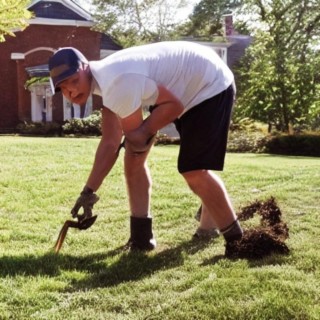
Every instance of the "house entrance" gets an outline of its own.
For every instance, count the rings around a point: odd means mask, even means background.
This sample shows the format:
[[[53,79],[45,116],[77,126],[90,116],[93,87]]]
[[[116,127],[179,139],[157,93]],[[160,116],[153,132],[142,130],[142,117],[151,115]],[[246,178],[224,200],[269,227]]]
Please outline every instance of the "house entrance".
[[[93,102],[92,99],[92,95],[90,95],[85,105],[81,107],[80,105],[73,103],[69,101],[64,97],[63,96],[63,100],[64,120],[89,117],[88,116],[92,113],[92,106]]]
[[[33,84],[29,89],[31,93],[31,120],[34,122],[52,122],[52,93],[49,84]]]

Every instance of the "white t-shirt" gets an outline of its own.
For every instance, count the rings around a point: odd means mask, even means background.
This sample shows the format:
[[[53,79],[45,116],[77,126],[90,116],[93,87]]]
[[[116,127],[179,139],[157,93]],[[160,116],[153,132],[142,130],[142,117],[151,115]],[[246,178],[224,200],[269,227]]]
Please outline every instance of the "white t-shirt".
[[[154,105],[158,96],[157,85],[162,85],[170,91],[181,101],[185,108],[185,112],[203,101],[216,95],[229,87],[234,80],[232,72],[217,54],[210,48],[196,43],[181,41],[173,41],[171,42],[162,42],[134,47],[119,51],[99,61],[91,61],[89,65],[94,78],[93,93],[102,96],[104,106],[108,108],[122,118],[129,116],[140,107]]]

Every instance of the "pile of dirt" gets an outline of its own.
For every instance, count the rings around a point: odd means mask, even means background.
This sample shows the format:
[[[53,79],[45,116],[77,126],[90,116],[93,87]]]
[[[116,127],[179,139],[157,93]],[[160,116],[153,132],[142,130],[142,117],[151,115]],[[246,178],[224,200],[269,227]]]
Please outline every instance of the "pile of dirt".
[[[241,239],[236,241],[230,242],[226,244],[226,249],[225,253],[226,257],[231,258],[260,259],[273,253],[282,254],[289,254],[289,249],[285,243],[285,241],[289,236],[289,229],[286,223],[282,221],[281,217],[282,215],[280,208],[278,207],[274,197],[272,197],[266,201],[257,201],[243,208],[238,214],[238,219],[244,221],[253,218],[256,213],[260,215],[260,225],[256,227],[245,230]]]

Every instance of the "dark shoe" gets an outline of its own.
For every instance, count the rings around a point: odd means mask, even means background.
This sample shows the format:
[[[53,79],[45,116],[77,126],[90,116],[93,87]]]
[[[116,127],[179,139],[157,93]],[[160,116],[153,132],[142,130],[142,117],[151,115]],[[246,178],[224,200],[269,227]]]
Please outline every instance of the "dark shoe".
[[[139,218],[130,216],[130,238],[126,246],[129,250],[149,251],[155,249],[156,245],[156,241],[154,237],[152,231],[152,218],[146,217],[148,218]]]
[[[242,238],[243,232],[243,231],[239,222],[238,219],[233,222],[227,227],[221,230],[220,231],[224,237],[227,243],[228,242],[239,240]]]
[[[218,229],[214,228],[208,230],[202,229],[199,227],[196,231],[194,235],[193,236],[194,239],[196,239],[208,241],[213,239],[219,237],[220,233]]]

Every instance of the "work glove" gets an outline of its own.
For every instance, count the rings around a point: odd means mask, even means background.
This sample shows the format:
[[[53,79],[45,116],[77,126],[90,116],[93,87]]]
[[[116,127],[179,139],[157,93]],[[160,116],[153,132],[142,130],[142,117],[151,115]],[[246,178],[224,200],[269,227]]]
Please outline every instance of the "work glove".
[[[77,228],[75,229],[85,230],[91,227],[94,223],[98,215],[92,216],[92,211],[94,204],[100,199],[93,191],[93,190],[85,186],[71,211],[72,217],[77,219],[79,221],[70,220],[66,220],[60,232],[54,248],[55,252],[58,253],[61,248],[69,228]],[[83,214],[79,215],[78,213],[81,207],[83,208]]]
[[[92,210],[94,205],[99,199],[99,198],[93,191],[93,190],[85,186],[71,211],[72,216],[73,218],[77,218],[80,223],[84,220],[89,218],[92,217]],[[78,213],[81,208],[83,208],[83,213],[84,214],[80,215]]]

